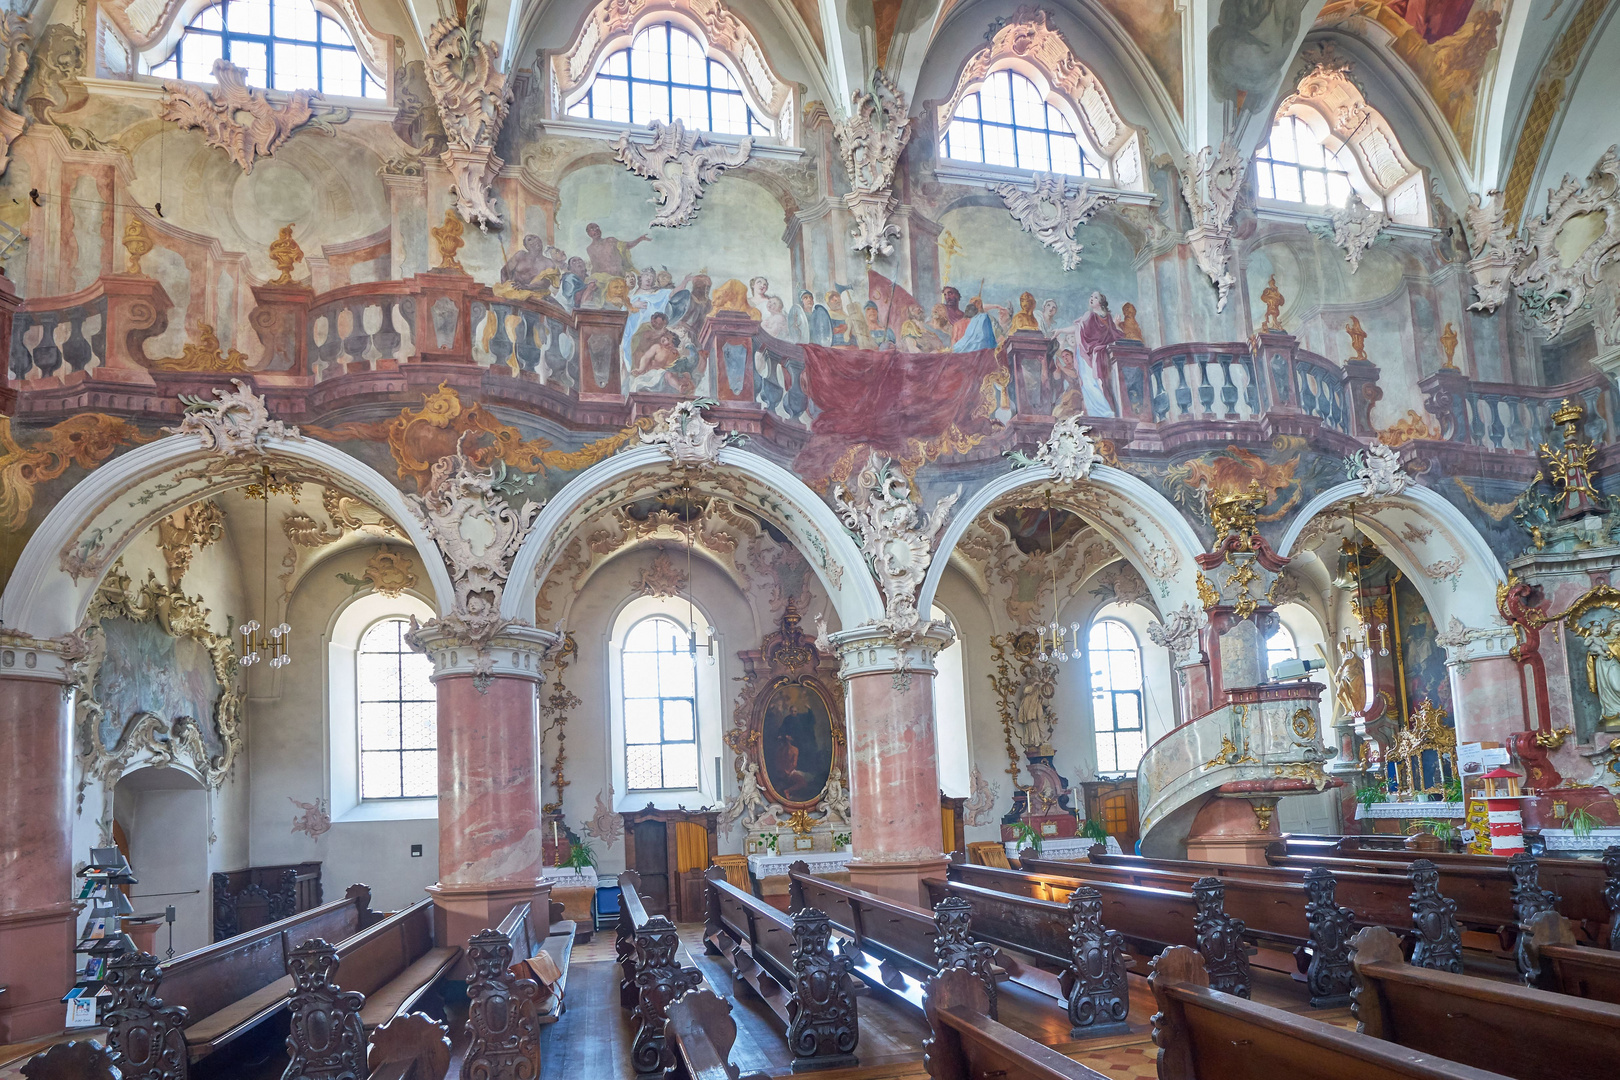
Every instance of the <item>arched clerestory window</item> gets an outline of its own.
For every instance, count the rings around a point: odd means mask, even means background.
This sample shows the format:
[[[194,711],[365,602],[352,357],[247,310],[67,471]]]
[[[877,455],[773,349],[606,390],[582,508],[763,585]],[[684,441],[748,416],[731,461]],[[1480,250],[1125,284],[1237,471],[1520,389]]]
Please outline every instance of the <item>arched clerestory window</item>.
[[[709,58],[695,37],[669,22],[643,29],[629,46],[607,56],[583,95],[569,109],[569,116],[643,125],[655,119],[667,123],[680,119],[687,128],[724,134],[767,136],[773,132],[749,107],[734,77],[719,61]]]
[[[962,96],[941,141],[941,157],[1027,170],[1096,178],[1104,176],[1097,152],[1083,145],[1063,107],[1047,99],[1028,77],[1007,68],[989,74],[975,91]]]
[[[1141,648],[1133,632],[1122,620],[1112,618],[1094,620],[1088,635],[1087,650],[1091,676],[1093,724],[1099,774],[1119,774],[1134,773],[1145,749],[1145,736],[1143,703],[1144,687]]]
[[[169,56],[150,67],[151,75],[193,82],[212,82],[214,61],[223,58],[246,71],[248,85],[283,91],[312,90],[328,96],[386,98],[386,86],[364,62],[349,30],[309,0],[222,0],[201,10],[184,29]]]

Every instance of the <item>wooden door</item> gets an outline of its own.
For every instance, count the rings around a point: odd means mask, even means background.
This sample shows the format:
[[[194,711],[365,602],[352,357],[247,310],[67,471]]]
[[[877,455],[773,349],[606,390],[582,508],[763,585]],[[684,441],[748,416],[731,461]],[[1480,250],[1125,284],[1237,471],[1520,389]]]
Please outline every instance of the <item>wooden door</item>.
[[[668,834],[666,822],[655,818],[634,822],[630,830],[633,843],[633,869],[640,875],[642,886],[641,891],[648,915],[665,915],[673,918],[675,913],[671,909],[671,883]]]
[[[1088,818],[1101,821],[1108,834],[1116,839],[1126,854],[1134,854],[1136,842],[1139,838],[1140,824],[1137,782],[1133,778],[1117,781],[1098,781],[1084,784]]]

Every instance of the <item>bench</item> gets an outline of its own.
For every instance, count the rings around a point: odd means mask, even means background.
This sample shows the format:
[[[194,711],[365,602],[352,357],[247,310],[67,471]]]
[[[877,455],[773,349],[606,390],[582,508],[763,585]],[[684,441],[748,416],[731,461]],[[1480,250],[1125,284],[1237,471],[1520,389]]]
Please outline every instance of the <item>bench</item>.
[[[984,982],[988,1001],[987,1014],[996,1019],[996,978],[1007,978],[992,945],[971,940],[971,906],[955,896],[941,899],[934,912],[810,874],[807,864],[801,861],[790,865],[789,884],[791,906],[794,910],[809,907],[826,912],[834,926],[853,940],[859,952],[855,973],[868,986],[921,1013],[924,1009],[924,982],[940,970],[962,967]]]
[[[1101,925],[1150,954],[1175,944],[1196,948],[1204,957],[1216,988],[1247,998],[1252,985],[1244,925],[1224,912],[1224,882],[1212,877],[1200,879],[1186,890],[1128,886],[1103,882],[1079,884],[1072,878],[955,864],[949,866],[945,892],[963,897],[973,905],[975,933],[983,939],[1067,965],[1071,962],[1070,929],[1079,910],[1095,906]],[[1098,894],[1081,893],[1084,902],[1068,903],[1081,888]],[[1124,994],[1122,975],[1118,992]]]
[[[1526,951],[1532,966],[1527,982],[1542,989],[1620,1005],[1620,952],[1578,945],[1572,922],[1555,912],[1549,911],[1535,916],[1526,929]]]
[[[214,938],[217,942],[318,906],[322,903],[321,862],[309,861],[304,863],[254,867],[215,873],[211,875]]]
[[[1228,1080],[1235,1077],[1285,1077],[1289,1080],[1500,1080],[1498,1074],[1392,1046],[1375,1038],[1214,991],[1197,953],[1183,947],[1173,947],[1156,957],[1148,980],[1158,1008],[1153,1020],[1153,1039],[1158,1049],[1158,1080]]]
[[[112,996],[107,1018],[109,1046],[121,1057],[120,1068],[127,1080],[185,1080],[191,1067],[287,1007],[292,981],[286,974],[286,960],[291,951],[311,938],[349,939],[380,917],[369,909],[370,891],[365,885],[352,885],[343,898],[159,964],[156,957],[140,952],[126,953],[110,962],[106,980]]]
[[[1302,881],[1253,881],[1240,878],[1224,878],[1223,910],[1242,922],[1249,939],[1277,945],[1293,953],[1298,970],[1306,977],[1312,1007],[1336,1007],[1348,1004],[1351,979],[1347,947],[1355,922],[1355,912],[1336,903],[1337,884],[1332,873],[1320,868],[1308,871]],[[1191,891],[1203,874],[1167,870],[1098,865],[1091,863],[1044,860],[1025,850],[1019,860],[1022,870],[1050,877],[1064,877],[1078,884],[1109,884]]]
[[[932,1036],[925,1042],[926,1068],[933,1080],[978,1080],[985,1077],[1005,1077],[1017,1080],[1106,1080],[1104,1076],[1003,1025],[987,1015],[988,1002],[983,982],[965,969],[944,969],[929,980],[926,987],[926,1014]]]
[[[663,1033],[666,1080],[767,1080],[766,1075],[758,1072],[740,1076],[738,1068],[730,1063],[729,1056],[737,1034],[736,1024],[731,1015],[731,1006],[705,987],[687,991],[669,1005]]]
[[[114,1052],[93,1039],[60,1042],[31,1057],[20,1068],[21,1075],[28,1080],[121,1080],[120,1061]]]
[[[1405,866],[1405,878],[1396,874],[1334,869],[1335,902],[1347,904],[1359,925],[1380,925],[1393,930],[1404,927],[1412,936],[1415,963],[1460,971],[1463,965],[1461,939],[1455,917],[1455,903],[1439,892],[1439,881],[1433,862],[1414,860]],[[1140,870],[1169,870],[1176,873],[1209,873],[1226,882],[1245,880],[1303,884],[1313,870],[1323,870],[1327,867],[1301,867],[1233,865],[1109,855],[1093,848],[1089,860],[1094,865]]]
[[[340,1075],[347,1069],[357,1074],[363,1071],[369,1033],[407,1012],[460,960],[461,947],[433,945],[433,900],[425,898],[335,945],[321,939],[308,940],[287,955],[287,972],[294,984],[288,1001],[290,1024],[287,1046],[290,1063],[284,1080]]]
[[[367,1080],[445,1080],[449,1068],[451,1047],[446,1024],[419,1012],[413,1012],[380,1025],[373,1033],[366,1055]]]
[[[516,905],[496,928],[483,930],[468,939],[467,955],[471,969],[467,981],[468,1015],[466,1026],[469,1041],[463,1058],[462,1074],[468,1076],[508,1077],[538,1077],[540,1069],[539,1007],[547,992],[537,980],[513,973],[514,963],[523,963],[538,953],[546,937],[535,928],[530,902]]]
[[[676,958],[681,946],[676,926],[664,915],[648,916],[639,875],[635,871],[623,871],[618,878],[621,894],[615,944],[617,960],[621,967],[620,1006],[630,1010],[635,1030],[631,1047],[631,1060],[638,1074],[652,1073],[664,1067],[664,1034],[668,1006],[680,995],[701,985],[703,976],[694,968],[682,966]]]
[[[842,943],[837,954],[830,949],[831,923],[826,913],[807,907],[787,915],[726,881],[724,868],[712,867],[704,873],[706,950],[727,960],[736,977],[754,989],[785,1028],[794,1070],[857,1064],[854,1052],[860,1039],[852,972],[854,961],[849,943]]]
[[[1411,1050],[1442,1056],[1462,1064],[1492,1069],[1515,1080],[1568,1080],[1575,1077],[1597,1077],[1612,1073],[1620,1040],[1620,1006],[1485,979],[1416,967],[1403,962],[1398,942],[1388,931],[1375,927],[1361,930],[1353,941],[1352,961],[1356,980],[1352,1007],[1360,1032]]]

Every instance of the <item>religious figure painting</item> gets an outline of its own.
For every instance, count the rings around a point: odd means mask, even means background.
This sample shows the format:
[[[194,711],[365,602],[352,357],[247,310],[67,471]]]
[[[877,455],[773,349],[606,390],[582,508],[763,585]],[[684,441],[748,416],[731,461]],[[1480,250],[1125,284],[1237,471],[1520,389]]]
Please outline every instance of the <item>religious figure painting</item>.
[[[806,808],[815,803],[825,788],[832,768],[834,749],[832,718],[827,701],[814,685],[785,678],[773,687],[765,702],[761,716],[761,744],[766,787],[773,800],[790,809]]]
[[[137,622],[119,617],[102,623],[107,643],[106,656],[97,673],[93,697],[103,708],[99,736],[104,749],[113,751],[136,716],[152,713],[167,722],[186,717],[197,727],[210,754],[218,753],[222,748],[213,724],[216,703],[221,692],[207,648],[195,640],[168,636],[155,621]]]

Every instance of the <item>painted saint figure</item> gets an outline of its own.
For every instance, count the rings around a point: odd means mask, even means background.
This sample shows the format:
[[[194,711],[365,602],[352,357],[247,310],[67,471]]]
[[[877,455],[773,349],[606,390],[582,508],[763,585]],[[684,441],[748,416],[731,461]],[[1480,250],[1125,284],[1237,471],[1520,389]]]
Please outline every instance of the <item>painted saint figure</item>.
[[[1108,368],[1108,346],[1123,337],[1110,312],[1106,296],[1099,291],[1091,293],[1087,315],[1075,324],[1075,336],[1078,354],[1084,356],[1086,362],[1077,364],[1080,377],[1084,414],[1092,416],[1113,417],[1115,413],[1105,390]]]

